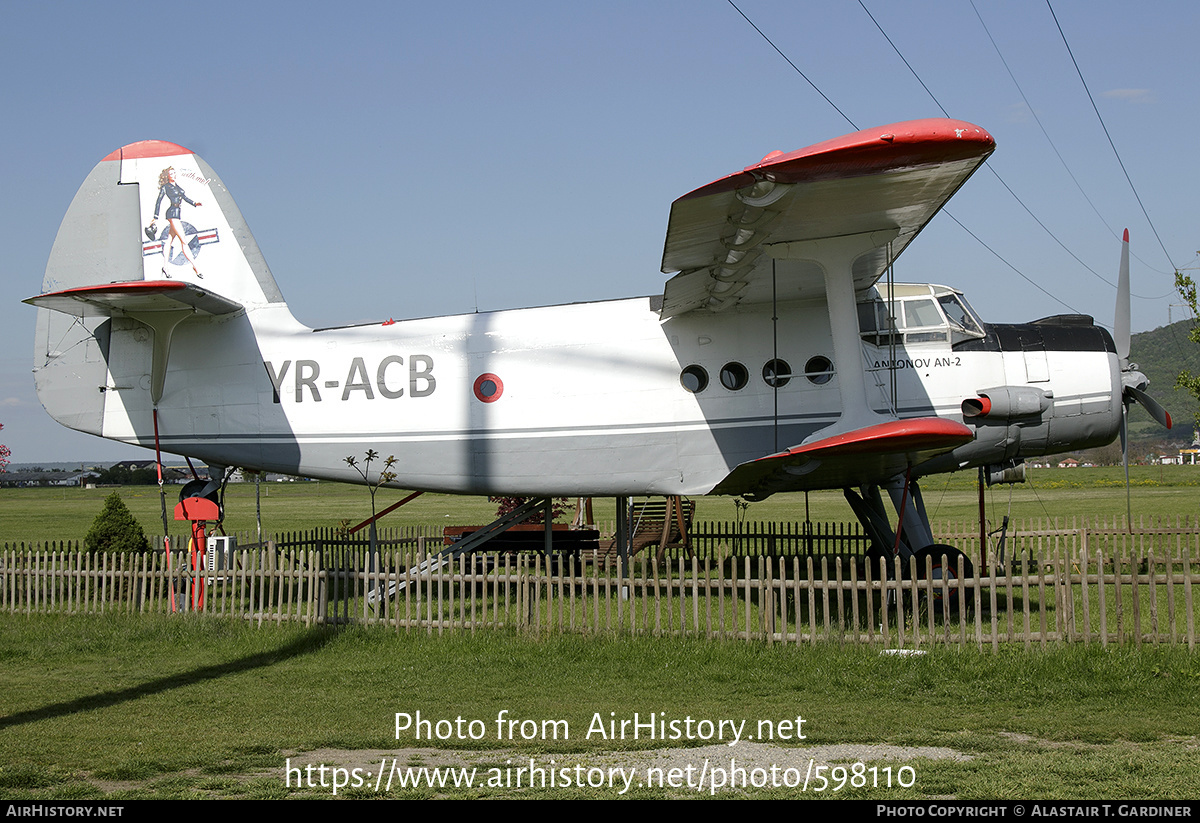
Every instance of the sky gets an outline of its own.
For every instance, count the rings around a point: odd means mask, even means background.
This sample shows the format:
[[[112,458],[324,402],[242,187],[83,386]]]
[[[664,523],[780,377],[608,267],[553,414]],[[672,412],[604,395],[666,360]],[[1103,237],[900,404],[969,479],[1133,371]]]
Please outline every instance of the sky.
[[[1,168],[0,298],[10,321],[0,326],[0,437],[20,463],[145,458],[148,452],[66,430],[40,408],[31,373],[35,310],[19,301],[37,293],[59,223],[79,185],[102,156],[134,140],[161,139],[187,146],[214,167],[241,208],[295,316],[307,325],[322,326],[661,293],[666,277],[659,270],[670,203],[682,194],[779,150],[790,151],[863,128],[943,114],[981,125],[996,138],[997,152],[947,206],[970,233],[941,213],[897,261],[896,279],[959,287],[986,321],[1017,322],[1074,311],[1112,323],[1121,228],[1131,231],[1134,332],[1188,317],[1173,290],[1173,268],[1197,267],[1196,196],[1200,99],[1194,56],[1200,4],[1183,0],[1132,5],[1108,0],[1053,0],[1053,8],[1110,136],[1115,154],[1044,0],[863,2],[921,80],[916,79],[857,1],[738,0],[738,6],[820,91],[816,91],[726,0],[569,2],[145,3],[6,3],[0,40]]]

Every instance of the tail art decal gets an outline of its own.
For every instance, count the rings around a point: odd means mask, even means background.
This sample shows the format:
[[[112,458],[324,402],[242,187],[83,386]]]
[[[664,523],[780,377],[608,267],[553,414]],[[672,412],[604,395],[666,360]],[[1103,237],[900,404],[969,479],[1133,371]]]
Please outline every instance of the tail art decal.
[[[129,227],[141,243],[141,280],[176,280],[189,281],[246,306],[278,301],[279,293],[268,271],[255,272],[248,257],[261,258],[256,248],[246,250],[253,253],[245,256],[237,241],[250,233],[220,180],[202,160],[183,147],[160,141],[147,141],[126,146],[104,160],[119,163],[119,183],[123,186],[137,184],[139,217],[137,225]]]

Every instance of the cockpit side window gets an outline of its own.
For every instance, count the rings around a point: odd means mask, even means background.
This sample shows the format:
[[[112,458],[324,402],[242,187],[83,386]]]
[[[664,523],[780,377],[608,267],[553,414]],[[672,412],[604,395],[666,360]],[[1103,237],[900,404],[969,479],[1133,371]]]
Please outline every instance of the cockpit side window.
[[[859,325],[859,329],[863,336],[872,335],[878,330],[877,315],[878,301],[870,301],[857,304]]]
[[[905,323],[903,327],[907,330],[918,328],[937,327],[943,326],[944,322],[941,314],[937,309],[932,299],[911,299],[903,302]]]
[[[945,294],[938,297],[939,302],[949,321],[954,332],[964,332],[969,336],[983,336],[982,331],[975,320],[957,296],[953,294]]]

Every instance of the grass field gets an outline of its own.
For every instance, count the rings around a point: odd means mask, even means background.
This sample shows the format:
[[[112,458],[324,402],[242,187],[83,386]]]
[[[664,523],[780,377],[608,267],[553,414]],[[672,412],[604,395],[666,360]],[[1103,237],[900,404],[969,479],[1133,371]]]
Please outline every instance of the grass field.
[[[645,785],[657,763],[676,768],[683,783],[699,774],[701,763],[811,775],[809,764],[828,781],[817,796],[847,798],[1200,798],[1200,658],[1184,649],[1068,647],[983,653],[940,648],[923,657],[885,656],[874,650],[815,646],[784,648],[741,642],[486,633],[406,634],[390,630],[250,626],[237,621],[178,616],[107,617],[5,616],[0,631],[0,798],[268,798],[333,796],[330,785],[298,785],[305,765],[378,772],[382,762],[404,769],[462,766],[502,785],[375,790],[371,784],[340,787],[338,797],[617,797],[621,786],[514,788],[512,770],[533,760],[543,769],[627,770],[638,778],[623,797],[708,797],[706,787]],[[110,490],[0,490],[0,542],[81,538]],[[1031,472],[1034,483],[1013,490],[1014,517],[1117,515],[1125,508],[1119,468]],[[264,529],[269,533],[361,519],[370,511],[365,489],[329,484],[297,483],[263,486]],[[802,716],[804,737],[774,743],[689,740],[606,740],[586,733],[598,722],[629,720],[634,715],[746,723],[747,733]],[[1135,514],[1196,517],[1198,469],[1135,469]],[[393,517],[398,524],[485,523],[495,508],[482,499],[427,494]],[[935,521],[971,519],[977,514],[973,478],[954,476],[945,485],[927,484],[924,495]],[[417,740],[411,731],[395,732],[397,712],[430,720],[478,720],[486,733],[478,740]],[[751,506],[748,518],[770,521],[803,519],[804,495],[789,495]],[[160,532],[157,488],[119,489],[149,533]],[[254,530],[254,486],[229,487],[229,530]],[[849,520],[840,493],[820,493],[808,499],[812,520]],[[496,719],[500,713],[538,727],[530,739],[496,739]],[[698,518],[731,520],[735,509],[730,499],[700,499]],[[800,788],[738,788],[734,796],[800,797]],[[1008,488],[989,491],[989,517],[1007,513]],[[554,739],[545,729],[570,728],[570,739]]]
[[[1009,512],[1015,518],[1120,516],[1126,511],[1122,469],[1110,468],[1029,470],[1030,483],[1009,487],[994,487],[986,492],[989,519],[996,521]],[[0,543],[82,539],[112,489],[0,489]],[[334,483],[300,482],[262,484],[261,505],[264,534],[336,525],[343,520],[358,523],[370,515],[369,497],[365,488]],[[1200,516],[1200,467],[1133,467],[1133,515],[1149,517]],[[483,498],[427,493],[382,520],[381,525],[462,525],[487,523],[495,516],[495,505]],[[932,476],[923,485],[925,501],[935,527],[942,522],[977,520],[978,500],[974,473]],[[226,497],[226,530],[232,533],[255,534],[255,486],[251,483],[229,485]],[[150,536],[163,533],[157,486],[146,486],[116,489]],[[806,503],[804,494],[782,494],[749,506],[745,518],[769,522],[805,520]],[[812,521],[853,521],[853,515],[839,490],[810,493],[807,508]],[[697,520],[732,520],[738,515],[732,498],[722,497],[697,497]],[[615,517],[612,500],[596,500],[595,517],[609,523]],[[402,498],[403,492],[384,490],[378,496],[379,509]],[[166,487],[169,514],[178,500],[179,487]],[[184,530],[172,520],[172,530],[179,534]]]
[[[1197,760],[1200,660],[1184,651],[1078,648],[993,655],[943,650],[923,658],[902,658],[831,647],[773,648],[750,644],[492,634],[431,637],[382,631],[252,627],[233,622],[161,618],[44,618],[0,620],[0,688],[5,696],[0,726],[0,796],[8,798],[329,797],[332,788],[286,785],[285,761],[378,770],[381,757],[396,757],[402,767],[465,764],[479,768],[528,763],[636,768],[643,783],[652,757],[662,757],[663,741],[587,739],[596,722],[639,716],[748,721],[739,745],[686,749],[687,741],[673,741],[675,762],[745,763],[807,766],[809,758],[850,769],[859,761],[881,770],[909,766],[904,786],[828,786],[823,796],[865,798],[1200,798]],[[343,788],[339,796],[616,797],[617,788],[494,788]],[[397,735],[395,715],[420,713],[426,720],[480,720],[485,732],[480,740],[418,741],[410,729]],[[517,721],[537,721],[540,730],[529,740],[497,739],[495,719],[505,710]],[[772,747],[746,741],[766,721],[790,720],[792,739]],[[691,788],[633,786],[627,797],[708,796]],[[799,797],[799,789],[752,788],[734,795]],[[542,730],[541,721],[565,721],[557,738]]]

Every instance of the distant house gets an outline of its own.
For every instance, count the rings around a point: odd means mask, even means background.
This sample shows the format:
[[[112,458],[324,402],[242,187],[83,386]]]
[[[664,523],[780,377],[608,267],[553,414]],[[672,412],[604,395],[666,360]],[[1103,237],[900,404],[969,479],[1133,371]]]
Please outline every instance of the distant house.
[[[1068,457],[1059,462],[1058,465],[1059,468],[1075,468],[1079,466],[1079,461],[1073,458]]]
[[[1191,445],[1181,450],[1180,455],[1181,464],[1185,463],[1191,465],[1196,465],[1198,456],[1200,456],[1200,430],[1194,430],[1194,437]]]
[[[27,487],[78,486],[87,478],[96,476],[96,472],[91,471],[83,472],[77,471],[14,471],[0,473],[0,487],[11,488]]]

